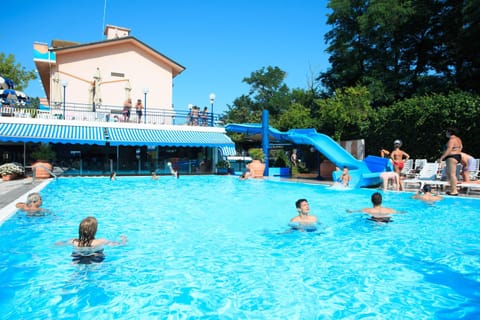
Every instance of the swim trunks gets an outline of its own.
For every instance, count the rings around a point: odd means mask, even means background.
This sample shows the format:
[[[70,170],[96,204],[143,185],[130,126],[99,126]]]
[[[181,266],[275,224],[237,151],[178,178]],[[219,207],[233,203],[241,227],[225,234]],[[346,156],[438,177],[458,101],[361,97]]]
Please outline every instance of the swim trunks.
[[[461,155],[459,154],[451,154],[447,156],[443,159],[446,160],[449,158],[454,158],[459,164],[461,161]]]
[[[393,162],[395,167],[398,167],[401,171],[404,167],[404,162],[402,161],[395,161]]]

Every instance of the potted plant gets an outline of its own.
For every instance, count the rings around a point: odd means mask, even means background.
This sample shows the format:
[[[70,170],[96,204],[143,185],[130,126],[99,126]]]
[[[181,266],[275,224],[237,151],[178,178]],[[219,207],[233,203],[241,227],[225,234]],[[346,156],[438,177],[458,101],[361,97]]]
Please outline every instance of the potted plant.
[[[265,165],[264,161],[265,159],[265,155],[262,149],[260,148],[252,148],[248,150],[248,154],[252,157],[252,162],[250,162],[247,166],[251,173],[251,176],[255,178],[262,178],[264,174],[265,169]]]
[[[2,180],[6,181],[15,179],[23,176],[24,174],[24,167],[17,163],[12,162],[14,163],[7,163],[0,166],[0,175],[2,176]]]
[[[55,160],[56,154],[52,148],[50,144],[41,143],[35,152],[32,153],[32,157],[37,160],[32,166],[35,178],[48,178],[51,176],[52,166],[51,161]]]
[[[217,162],[216,166],[217,170],[217,174],[228,174],[230,167],[230,162],[227,160],[221,160]]]

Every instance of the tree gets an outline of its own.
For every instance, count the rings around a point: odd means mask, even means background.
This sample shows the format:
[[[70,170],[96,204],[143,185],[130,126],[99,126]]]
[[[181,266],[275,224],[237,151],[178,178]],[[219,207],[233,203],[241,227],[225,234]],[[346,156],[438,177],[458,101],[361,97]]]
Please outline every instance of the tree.
[[[251,86],[248,95],[243,95],[233,101],[233,106],[229,106],[224,118],[226,122],[238,122],[242,123],[249,122],[260,122],[261,118],[262,110],[268,110],[271,117],[274,119],[276,118],[287,109],[290,103],[290,92],[284,81],[286,73],[279,68],[268,66],[266,69],[265,67],[251,73],[250,77],[244,78],[243,81]]]
[[[364,87],[356,87],[352,88],[338,89],[332,97],[327,99],[321,99],[317,101],[319,107],[318,116],[323,126],[321,131],[333,136],[334,140],[339,141],[346,138],[345,134],[348,132],[349,138],[362,136],[370,127],[370,120],[369,118],[372,113],[372,108],[370,107],[371,99],[370,92]]]
[[[357,86],[366,86],[372,95],[374,106],[381,107],[406,98],[433,93],[447,93],[452,90],[457,89],[480,93],[480,59],[478,55],[479,46],[478,41],[472,40],[480,37],[480,25],[478,21],[480,0],[467,0],[463,1],[449,0],[425,1],[397,0],[331,0],[327,6],[333,10],[326,21],[333,27],[325,36],[328,45],[327,51],[330,55],[331,68],[318,76],[328,93],[333,94],[336,89]]]
[[[29,71],[18,63],[15,63],[15,58],[13,54],[9,54],[7,57],[4,53],[0,53],[0,76],[8,78],[14,82],[16,90],[24,90],[28,86],[28,82],[37,78],[36,74],[34,70]]]

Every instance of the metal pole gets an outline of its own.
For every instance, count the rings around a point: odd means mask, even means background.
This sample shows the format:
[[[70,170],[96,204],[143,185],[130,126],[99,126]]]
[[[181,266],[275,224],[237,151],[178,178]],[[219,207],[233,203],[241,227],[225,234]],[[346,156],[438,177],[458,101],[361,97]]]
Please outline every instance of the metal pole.
[[[213,128],[214,124],[214,116],[213,101],[211,104],[211,125]]]
[[[64,92],[62,93],[64,93],[63,97],[64,95],[63,100],[63,118],[65,121],[65,115],[66,99],[66,85],[63,85]]]
[[[144,92],[144,114],[145,112],[144,117],[144,122],[146,125],[147,109],[147,92]]]

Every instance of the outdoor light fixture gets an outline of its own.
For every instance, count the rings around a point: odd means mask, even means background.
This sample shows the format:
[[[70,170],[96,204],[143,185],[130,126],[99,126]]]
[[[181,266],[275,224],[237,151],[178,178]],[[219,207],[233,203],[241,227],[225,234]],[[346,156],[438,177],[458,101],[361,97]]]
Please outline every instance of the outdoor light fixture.
[[[64,80],[62,81],[63,91],[63,117],[64,121],[66,118],[65,114],[66,104],[66,88],[68,85],[68,81]]]
[[[215,94],[213,93],[212,92],[209,96],[211,107],[211,125],[213,128],[214,124],[214,107],[213,109],[215,98]]]
[[[147,94],[149,93],[149,89],[148,88],[144,88],[144,114],[145,112],[144,117],[144,122],[146,125],[147,111]]]

